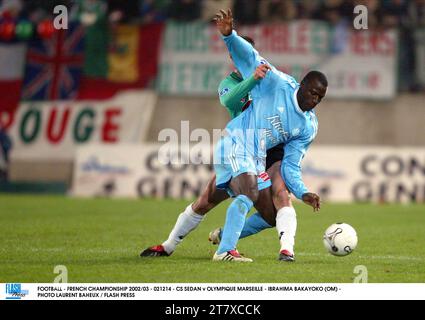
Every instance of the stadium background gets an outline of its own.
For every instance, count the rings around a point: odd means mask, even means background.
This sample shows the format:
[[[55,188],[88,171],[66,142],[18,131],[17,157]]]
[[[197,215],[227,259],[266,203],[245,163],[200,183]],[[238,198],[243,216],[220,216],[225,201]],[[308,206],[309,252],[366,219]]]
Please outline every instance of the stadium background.
[[[15,264],[24,254],[19,237],[26,234],[25,226],[40,231],[41,248],[53,240],[43,233],[54,225],[55,216],[63,218],[76,234],[86,212],[95,231],[102,223],[85,211],[92,206],[95,217],[105,214],[105,221],[116,221],[118,214],[131,215],[120,231],[129,233],[134,249],[158,240],[156,232],[144,230],[143,236],[128,228],[155,224],[155,214],[164,227],[157,232],[164,238],[186,202],[177,199],[191,199],[197,196],[212,172],[210,165],[160,165],[156,160],[161,132],[165,129],[175,130],[181,140],[201,127],[213,135],[213,130],[223,128],[229,119],[225,109],[218,104],[217,84],[231,69],[225,49],[211,21],[218,8],[233,8],[237,29],[255,39],[259,52],[276,66],[300,79],[310,69],[322,69],[330,78],[329,96],[318,106],[319,134],[304,163],[304,176],[308,185],[322,196],[331,213],[323,220],[320,228],[314,226],[307,209],[298,205],[306,230],[315,230],[319,237],[323,227],[337,219],[352,219],[368,230],[387,222],[391,225],[385,241],[389,242],[397,235],[399,242],[386,252],[391,255],[395,248],[403,250],[403,239],[418,237],[411,251],[407,250],[402,256],[412,255],[409,264],[398,271],[400,277],[392,278],[380,269],[376,281],[423,281],[423,255],[418,248],[424,244],[424,207],[425,193],[425,108],[425,2],[420,0],[355,1],[345,0],[306,1],[302,0],[243,0],[37,1],[2,0],[0,4],[0,178],[0,213],[4,228],[18,229],[16,244],[6,247],[11,240],[5,231],[2,252],[6,259],[3,275],[18,281]],[[56,31],[52,26],[54,7],[63,4],[69,9],[69,30]],[[354,5],[367,5],[369,30],[353,30]],[[153,275],[140,278],[104,276],[103,280],[148,281],[190,281],[190,277],[170,278]],[[35,281],[49,279],[47,275],[40,276],[41,264],[24,280]],[[134,198],[139,200],[94,200],[88,204],[79,197]],[[224,220],[224,208],[219,208],[217,216],[207,228]],[[401,276],[405,267],[417,270],[411,278]],[[316,281],[348,281],[343,277],[332,278],[326,275]],[[332,202],[364,202],[372,204],[333,205]],[[73,280],[100,280],[90,274]],[[44,226],[39,215],[44,216],[43,205],[49,213]],[[18,227],[21,215],[30,210],[26,220]],[[301,245],[308,242],[300,226]],[[386,206],[385,203],[403,203],[411,206]],[[157,202],[151,198],[177,198]],[[51,260],[57,259],[54,252],[47,251]],[[320,250],[320,239],[311,250]],[[228,277],[225,281],[246,279]],[[306,253],[305,257],[323,259]],[[293,276],[292,281],[307,280]],[[119,261],[121,250],[114,253]],[[369,256],[377,254],[371,247]],[[209,145],[200,148],[209,152]],[[382,241],[379,234],[373,241]],[[204,281],[200,276],[193,281]],[[394,225],[401,226],[396,233]]]

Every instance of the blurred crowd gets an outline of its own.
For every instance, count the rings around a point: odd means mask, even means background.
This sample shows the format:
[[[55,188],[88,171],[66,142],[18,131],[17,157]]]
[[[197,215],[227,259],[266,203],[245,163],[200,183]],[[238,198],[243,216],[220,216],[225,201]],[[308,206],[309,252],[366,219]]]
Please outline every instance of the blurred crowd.
[[[53,10],[58,5],[65,5],[69,10],[71,19],[75,18],[87,25],[100,21],[113,25],[117,23],[145,24],[168,21],[190,22],[195,21],[211,21],[220,9],[232,8],[234,15],[236,26],[242,25],[264,23],[279,23],[301,19],[307,19],[325,21],[338,27],[351,28],[355,17],[354,8],[358,5],[365,5],[368,9],[368,28],[374,30],[385,30],[397,27],[400,35],[399,70],[399,87],[401,91],[409,90],[413,91],[422,90],[425,84],[425,0],[0,0],[0,21],[7,19],[27,19],[34,23],[53,16]],[[419,68],[421,76],[417,76]]]
[[[369,27],[425,27],[425,0],[0,0],[0,14],[19,15],[24,15],[32,19],[36,19],[44,14],[51,14],[55,5],[64,5],[69,8],[82,7],[94,10],[107,10],[110,19],[126,22],[144,23],[159,22],[169,19],[181,21],[190,21],[199,20],[210,21],[219,9],[232,8],[236,21],[240,24],[249,24],[281,22],[297,19],[315,19],[327,21],[334,24],[344,20],[352,20],[354,7],[359,4],[367,6],[369,13]]]

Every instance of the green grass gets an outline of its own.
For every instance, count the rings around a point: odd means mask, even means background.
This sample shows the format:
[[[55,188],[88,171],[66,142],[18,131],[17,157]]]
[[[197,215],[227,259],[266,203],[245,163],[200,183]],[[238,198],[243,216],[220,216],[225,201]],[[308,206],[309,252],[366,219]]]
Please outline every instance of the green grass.
[[[297,204],[298,230],[296,245],[296,262],[292,264],[277,261],[279,245],[275,229],[268,230],[239,242],[239,251],[254,259],[252,264],[217,263],[210,261],[216,248],[207,241],[209,231],[223,224],[227,202],[221,205],[208,215],[200,227],[187,237],[170,258],[139,258],[140,251],[148,246],[161,243],[168,235],[178,215],[187,205],[186,201],[158,200],[138,200],[76,199],[61,197],[0,195],[0,282],[52,282],[57,275],[52,272],[56,265],[65,265],[68,269],[68,282],[118,282],[151,283],[201,282],[222,283],[256,282],[261,283],[352,282],[356,276],[353,272],[356,265],[367,266],[369,282],[425,282],[425,205],[324,205],[319,215],[315,214],[305,205]],[[329,255],[322,245],[322,233],[333,222],[347,222],[356,228],[359,238],[358,248],[349,256],[340,258]]]

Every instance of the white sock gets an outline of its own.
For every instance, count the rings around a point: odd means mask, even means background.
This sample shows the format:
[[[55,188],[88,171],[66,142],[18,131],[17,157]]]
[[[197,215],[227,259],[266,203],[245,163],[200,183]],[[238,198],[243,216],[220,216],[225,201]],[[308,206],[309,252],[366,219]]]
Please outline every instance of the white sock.
[[[204,215],[200,215],[193,211],[191,203],[185,210],[184,212],[180,214],[173,229],[170,234],[168,238],[162,245],[167,253],[171,254],[175,249],[178,244],[183,240],[183,238],[196,228],[203,219]]]
[[[286,250],[294,254],[294,248],[295,238],[297,226],[297,221],[295,209],[292,207],[283,207],[277,212],[276,221],[276,228],[278,232],[280,239],[281,247],[281,251]]]

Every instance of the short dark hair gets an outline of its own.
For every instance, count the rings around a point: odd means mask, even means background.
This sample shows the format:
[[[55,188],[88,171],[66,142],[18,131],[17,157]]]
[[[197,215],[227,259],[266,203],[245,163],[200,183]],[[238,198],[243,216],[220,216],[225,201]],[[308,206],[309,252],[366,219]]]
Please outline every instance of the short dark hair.
[[[314,80],[318,80],[323,86],[328,87],[328,82],[327,78],[322,72],[318,71],[311,71],[303,78],[302,82],[306,83],[311,81]]]
[[[244,36],[242,35],[241,37],[248,42],[254,47],[255,47],[255,43],[253,39],[252,38],[248,36]]]

